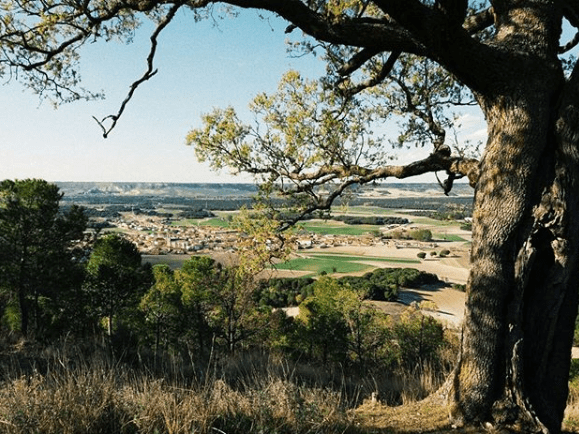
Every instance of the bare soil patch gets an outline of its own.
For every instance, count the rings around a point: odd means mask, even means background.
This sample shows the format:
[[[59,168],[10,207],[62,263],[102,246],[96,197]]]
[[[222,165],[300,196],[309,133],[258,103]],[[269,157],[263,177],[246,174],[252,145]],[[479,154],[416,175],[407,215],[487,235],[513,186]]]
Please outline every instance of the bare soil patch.
[[[479,433],[484,430],[477,429],[455,428],[451,426],[446,402],[443,397],[438,394],[434,394],[422,401],[409,403],[400,406],[390,407],[384,405],[378,401],[374,402],[368,400],[355,410],[355,417],[358,425],[365,430],[372,433],[395,434],[425,433],[434,434],[445,434],[449,433],[462,434]]]

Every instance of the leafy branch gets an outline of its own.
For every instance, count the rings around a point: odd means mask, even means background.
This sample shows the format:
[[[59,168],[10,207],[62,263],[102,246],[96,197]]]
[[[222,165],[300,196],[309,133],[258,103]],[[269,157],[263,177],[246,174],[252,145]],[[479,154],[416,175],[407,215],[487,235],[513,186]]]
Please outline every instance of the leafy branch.
[[[460,155],[453,156],[450,147],[444,143],[445,127],[452,123],[444,109],[453,101],[462,101],[462,96],[454,81],[440,71],[431,74],[427,83],[419,83],[413,76],[422,74],[422,63],[416,59],[405,58],[402,63],[406,67],[397,71],[389,85],[347,96],[322,82],[305,80],[296,72],[290,71],[282,78],[277,92],[271,95],[259,94],[249,106],[255,117],[255,125],[248,125],[241,121],[233,108],[216,109],[203,117],[203,127],[190,131],[186,142],[193,146],[199,160],[208,161],[216,171],[225,168],[255,176],[263,193],[262,199],[272,203],[280,201],[293,209],[291,218],[284,220],[280,229],[286,229],[311,212],[329,210],[338,197],[343,196],[353,185],[362,185],[393,177],[402,179],[431,172],[445,171],[449,178],[441,185],[445,193],[449,192],[455,179],[466,176],[474,187],[478,178],[478,160]],[[391,158],[384,150],[384,140],[374,130],[384,129],[383,120],[394,113],[393,107],[402,107],[397,114],[409,116],[411,120],[399,138],[399,143],[425,142],[430,136],[434,150],[427,158],[405,165],[390,165]],[[406,104],[399,104],[401,98]]]

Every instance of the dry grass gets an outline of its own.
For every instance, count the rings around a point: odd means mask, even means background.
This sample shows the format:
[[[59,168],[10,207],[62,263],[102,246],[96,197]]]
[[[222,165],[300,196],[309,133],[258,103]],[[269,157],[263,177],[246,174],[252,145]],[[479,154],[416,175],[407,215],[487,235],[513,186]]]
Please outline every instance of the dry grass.
[[[440,375],[429,368],[399,376],[381,384],[374,379],[373,388],[403,389],[399,396],[405,405],[387,405],[388,398],[378,394],[378,399],[370,399],[369,394],[354,396],[344,391],[351,387],[343,377],[341,387],[330,387],[331,380],[322,376],[312,367],[294,367],[290,371],[282,364],[257,357],[242,359],[221,368],[221,377],[213,376],[201,381],[170,380],[115,364],[101,355],[83,359],[64,358],[60,355],[35,368],[22,368],[22,361],[15,357],[8,363],[3,361],[3,377],[0,387],[0,433],[19,434],[196,434],[269,433],[273,434],[296,433],[359,434],[398,433],[465,434],[477,431],[454,429],[450,426],[445,402],[433,391],[440,386]],[[568,432],[575,432],[579,419],[579,388],[572,384],[565,428]],[[329,383],[327,387],[312,385],[315,381]],[[419,400],[429,394],[428,399]]]
[[[419,433],[463,432],[450,429],[444,403],[431,398],[419,401],[439,387],[444,374],[428,366],[408,372],[380,377],[365,375],[363,381],[339,372],[331,372],[310,366],[285,363],[260,354],[237,358],[207,370],[211,375],[193,377],[175,372],[161,376],[143,368],[135,369],[114,361],[103,352],[88,356],[79,356],[77,351],[59,349],[50,351],[44,350],[37,356],[26,355],[25,364],[21,355],[0,359],[3,375],[0,387],[0,433],[19,434],[227,434],[238,433],[303,434]],[[379,391],[378,400],[370,401],[370,393]]]
[[[565,416],[563,424],[563,428],[568,432],[579,432],[579,378],[575,378],[570,382],[569,389],[569,394]]]
[[[338,433],[357,432],[352,422],[353,416],[347,412],[349,405],[342,394],[328,388],[300,386],[287,377],[259,372],[245,378],[235,386],[220,378],[210,378],[202,382],[170,381],[125,368],[99,357],[72,363],[70,359],[50,361],[42,373],[33,369],[28,372],[23,372],[18,361],[9,367],[4,366],[4,378],[0,387],[0,432],[13,434],[81,434],[122,434],[249,433]]]

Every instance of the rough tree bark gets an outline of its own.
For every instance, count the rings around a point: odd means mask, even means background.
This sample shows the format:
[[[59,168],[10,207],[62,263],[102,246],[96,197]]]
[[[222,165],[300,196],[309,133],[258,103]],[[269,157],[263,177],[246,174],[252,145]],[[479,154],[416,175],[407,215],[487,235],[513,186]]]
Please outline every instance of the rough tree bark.
[[[453,381],[451,400],[453,418],[459,423],[489,422],[493,424],[513,427],[524,432],[560,432],[566,402],[574,320],[577,314],[578,272],[577,260],[579,211],[577,197],[579,159],[577,137],[579,122],[577,82],[577,71],[566,83],[550,44],[558,39],[557,8],[548,2],[522,2],[526,8],[512,8],[503,26],[498,26],[498,40],[510,40],[505,58],[520,58],[519,63],[495,69],[504,72],[493,89],[477,94],[487,120],[489,137],[476,188],[473,230],[472,267],[467,287],[467,305],[459,360]]]

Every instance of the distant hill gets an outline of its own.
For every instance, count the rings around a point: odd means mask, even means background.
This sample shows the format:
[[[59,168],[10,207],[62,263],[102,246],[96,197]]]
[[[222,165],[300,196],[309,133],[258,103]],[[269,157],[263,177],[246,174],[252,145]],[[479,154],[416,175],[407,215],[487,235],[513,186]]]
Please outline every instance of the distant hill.
[[[168,197],[213,198],[226,196],[241,197],[248,197],[256,193],[256,187],[252,184],[236,184],[188,183],[166,183],[144,182],[57,182],[57,184],[66,197],[89,196],[119,196]]]
[[[163,208],[197,210],[237,210],[243,206],[252,208],[257,190],[255,184],[227,183],[220,184],[206,183],[163,183],[141,182],[58,182],[57,184],[64,194],[63,201],[91,207],[105,207],[118,211],[122,209],[130,209],[154,210]],[[381,184],[361,186],[353,189],[346,200],[350,206],[368,205],[394,209],[407,209],[443,212],[457,206],[468,209],[472,207],[473,189],[466,184],[457,183],[448,197],[444,195],[441,187],[435,183],[379,183]],[[336,206],[346,204],[339,199],[335,201]]]
[[[245,198],[250,197],[256,193],[257,189],[254,184],[240,183],[172,183],[150,182],[56,182],[60,189],[68,199],[91,196],[123,196],[160,198],[171,197],[194,198],[198,199],[215,198]],[[435,183],[381,183],[374,185],[361,186],[355,189],[355,196],[379,198],[444,196],[441,187]],[[450,195],[455,197],[460,196],[472,197],[474,191],[467,183],[456,183]]]

